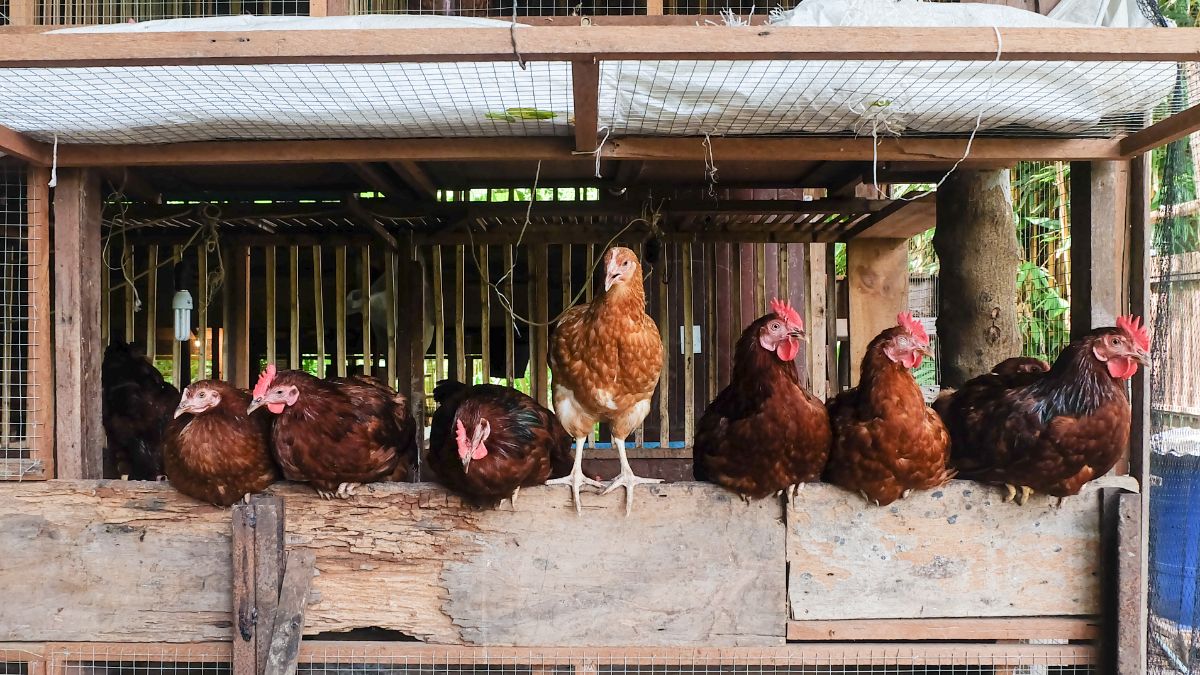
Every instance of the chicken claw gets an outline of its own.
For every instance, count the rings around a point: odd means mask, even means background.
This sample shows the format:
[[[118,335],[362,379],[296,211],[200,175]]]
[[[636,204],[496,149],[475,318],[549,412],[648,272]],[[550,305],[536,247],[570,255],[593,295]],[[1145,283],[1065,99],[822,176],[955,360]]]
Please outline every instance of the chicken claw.
[[[340,499],[347,499],[354,495],[356,489],[362,485],[359,483],[351,483],[347,482],[345,483],[341,483],[333,496]]]
[[[1010,484],[1004,484],[1007,490],[1007,494],[1004,500],[1005,503],[1013,501],[1019,506],[1023,506],[1031,495],[1035,492],[1033,489],[1027,486],[1022,486],[1018,487]]]
[[[329,500],[334,497],[334,493],[330,491],[325,491],[317,488],[316,492],[321,498],[325,500]]]
[[[577,514],[581,513],[581,503],[579,493],[580,486],[585,484],[597,488],[602,488],[604,484],[584,476],[582,468],[583,446],[586,437],[577,438],[574,456],[574,464],[572,472],[567,476],[550,480],[544,484],[549,485],[567,485],[571,486],[573,501]]]
[[[509,497],[513,512],[517,511],[516,504],[518,494],[520,490],[520,486],[517,486]]]
[[[633,499],[633,490],[636,485],[641,484],[655,484],[663,482],[662,479],[638,477],[631,470],[623,471],[617,478],[607,484],[602,493],[607,494],[620,487],[624,487],[626,491],[626,516],[630,515],[632,509]]]

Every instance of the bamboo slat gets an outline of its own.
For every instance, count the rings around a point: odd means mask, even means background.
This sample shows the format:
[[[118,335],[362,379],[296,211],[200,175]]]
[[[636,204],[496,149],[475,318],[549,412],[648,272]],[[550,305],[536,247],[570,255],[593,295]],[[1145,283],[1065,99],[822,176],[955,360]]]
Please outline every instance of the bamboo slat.
[[[719,348],[717,303],[722,301],[718,283],[718,268],[717,245],[707,243],[704,247],[705,257],[705,275],[706,289],[704,306],[705,310],[704,342],[703,347],[705,351],[706,375],[705,401],[713,401],[718,393],[718,361],[720,352]]]
[[[346,377],[348,356],[347,351],[346,318],[347,268],[347,247],[343,245],[335,247],[335,303],[334,307],[335,315],[335,369],[338,377]]]
[[[323,378],[327,375],[324,308],[322,262],[322,246],[312,246],[313,264],[313,284],[314,312],[317,361],[317,376]]]
[[[482,382],[486,383],[490,382],[491,370],[491,363],[490,350],[491,344],[490,327],[490,299],[491,295],[490,280],[489,246],[480,246],[478,251],[479,273],[481,277],[480,300],[481,350],[481,360]]]
[[[750,317],[756,317],[765,312],[766,303],[767,274],[766,251],[766,244],[757,243],[752,245],[754,250],[754,306]]]
[[[299,274],[299,246],[291,245],[289,249],[290,298],[289,357],[289,368],[298,370],[301,366],[300,357],[300,315],[299,301],[300,297]]]
[[[146,313],[146,343],[145,354],[148,360],[153,364],[156,358],[157,336],[157,312],[158,296],[157,292],[158,280],[158,245],[150,245],[148,249],[147,272],[147,290],[145,303]]]
[[[684,446],[691,447],[693,443],[695,406],[694,388],[695,384],[694,367],[693,308],[693,280],[692,243],[683,243],[681,256],[682,262],[682,324],[684,332],[682,339],[682,348],[684,364],[683,372],[684,422]]]
[[[112,310],[111,295],[112,291],[111,284],[111,250],[107,247],[103,247],[101,253],[101,276],[100,280],[101,288],[101,338],[105,349],[111,342],[111,314]],[[46,246],[51,246],[48,241]]]
[[[504,311],[505,331],[505,361],[507,385],[511,387],[515,386],[515,330],[514,319],[510,311]],[[510,302],[514,302],[514,248],[509,245],[503,245],[503,267],[507,277],[502,285],[504,293]]]
[[[664,365],[659,384],[659,443],[662,448],[669,448],[670,436],[670,363],[672,359],[671,342],[671,324],[669,316],[669,291],[666,274],[659,274],[658,279],[658,315],[657,320],[663,345]],[[667,258],[667,251],[663,250],[661,256],[663,260]],[[659,264],[664,268],[670,266],[664,261]]]
[[[375,362],[372,341],[372,327],[371,256],[369,246],[362,246],[360,250],[361,271],[360,278],[363,299],[361,319],[362,323],[362,343],[363,373],[371,377],[374,373]]]
[[[388,383],[401,392],[405,392],[411,384],[411,373],[409,381],[403,382],[398,381],[400,351],[397,345],[397,285],[396,280],[397,272],[397,254],[385,249],[384,255],[385,267],[385,312],[387,360],[386,369]],[[416,325],[421,317],[409,316],[409,325]],[[421,293],[421,288],[411,289],[406,282],[405,287],[409,293]],[[405,360],[410,357],[411,349],[404,349]]]
[[[126,282],[124,289],[124,328],[125,332],[124,341],[132,345],[136,339],[136,321],[135,317],[136,305],[135,301],[136,287],[134,283]],[[131,246],[125,242],[122,247],[121,269],[130,278],[136,278],[136,265]]]
[[[445,327],[443,285],[443,266],[441,246],[435,245],[432,248],[433,279],[433,295],[434,309],[433,313],[435,358],[435,382],[445,379]]]
[[[202,245],[197,247],[198,265],[198,328],[197,333],[199,341],[198,370],[195,380],[205,379],[209,378],[208,367],[209,354],[208,311],[209,306],[208,263],[208,257],[207,248]]]
[[[172,329],[172,380],[174,385],[178,388],[182,389],[184,363],[182,359],[183,353],[181,342],[176,340]],[[182,261],[183,251],[183,247],[179,245],[174,245],[172,255],[176,265]],[[171,315],[173,328],[174,314],[173,309]],[[190,363],[187,364],[190,370]]]
[[[264,251],[265,299],[266,303],[265,312],[265,354],[267,364],[277,364],[277,265],[276,246],[265,246]]]
[[[465,305],[466,288],[465,275],[466,265],[465,246],[459,244],[455,249],[455,286],[454,290],[455,314],[455,376],[461,382],[472,383],[471,374],[467,367],[468,363],[465,335],[465,316],[466,312]]]
[[[531,385],[535,393],[534,398],[543,405],[550,406],[548,375],[548,341],[549,329],[545,324],[549,321],[548,300],[548,246],[544,244],[535,244],[532,250],[532,287],[534,291],[534,312],[533,321],[537,324],[532,331],[535,338],[531,345]]]

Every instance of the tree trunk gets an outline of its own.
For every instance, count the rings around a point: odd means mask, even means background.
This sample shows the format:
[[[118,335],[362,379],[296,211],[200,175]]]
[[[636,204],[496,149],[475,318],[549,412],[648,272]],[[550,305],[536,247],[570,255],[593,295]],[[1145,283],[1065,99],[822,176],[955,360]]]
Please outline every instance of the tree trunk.
[[[958,170],[937,190],[937,227],[933,242],[940,261],[939,306],[937,328],[942,385],[960,387],[966,380],[986,372],[1000,361],[1022,353],[1017,326],[1017,300],[1016,277],[1020,256],[1014,223],[1008,170],[978,171]]]

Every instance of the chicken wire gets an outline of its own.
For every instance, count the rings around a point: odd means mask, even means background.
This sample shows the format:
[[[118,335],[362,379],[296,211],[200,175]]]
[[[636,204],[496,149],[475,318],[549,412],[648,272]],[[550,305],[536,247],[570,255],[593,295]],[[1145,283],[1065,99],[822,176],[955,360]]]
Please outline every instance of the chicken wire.
[[[594,651],[583,649],[538,649],[407,646],[403,643],[306,641],[301,646],[296,672],[300,675],[860,675],[867,673],[898,675],[1092,675],[1098,669],[1092,648],[1078,645],[953,645],[908,646],[901,644],[796,645],[777,649],[683,650],[635,648]],[[65,675],[227,675],[232,673],[228,645],[93,645],[49,648],[46,657],[50,668]]]
[[[47,270],[30,269],[28,257],[30,238],[29,216],[32,211],[44,211],[49,205],[30,199],[25,168],[14,164],[0,162],[0,239],[0,480],[16,480],[45,477],[46,466],[38,443],[42,430],[33,425],[31,417],[38,409],[38,393],[30,381],[30,349],[34,346],[32,329],[38,328],[37,335],[46,337],[48,326],[36,327],[31,325],[30,275],[47,274]]]
[[[310,13],[309,0],[40,0],[37,21],[39,25],[87,25],[120,23],[166,19],[229,16],[248,14],[264,16],[306,16]]]

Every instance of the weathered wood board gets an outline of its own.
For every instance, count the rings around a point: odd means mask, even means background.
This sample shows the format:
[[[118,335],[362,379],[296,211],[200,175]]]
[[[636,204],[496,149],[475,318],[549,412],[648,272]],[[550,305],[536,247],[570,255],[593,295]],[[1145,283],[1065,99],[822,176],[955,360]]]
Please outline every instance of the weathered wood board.
[[[346,502],[323,502],[304,486],[280,485],[273,492],[285,498],[288,546],[314,550],[318,572],[306,616],[305,634],[373,626],[396,630],[429,642],[504,645],[707,645],[714,646],[782,644],[786,623],[785,534],[780,503],[770,500],[747,505],[713,486],[687,483],[639,489],[633,515],[624,517],[623,495],[584,494],[585,512],[576,516],[566,489],[538,488],[522,490],[517,510],[475,511],[428,484],[376,484]],[[230,512],[194,502],[164,484],[105,481],[54,481],[0,485],[0,585],[6,596],[0,607],[0,640],[162,642],[229,640],[231,632]]]
[[[1081,616],[1099,614],[1100,524],[1098,492],[1093,487],[1055,507],[1055,499],[1035,495],[1023,506],[1002,502],[1004,490],[967,481],[954,481],[939,490],[912,493],[908,498],[882,509],[829,485],[807,485],[788,512],[789,600],[793,619],[817,620],[953,617]]]

